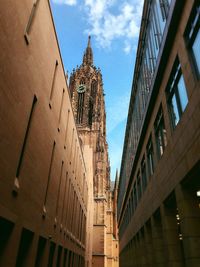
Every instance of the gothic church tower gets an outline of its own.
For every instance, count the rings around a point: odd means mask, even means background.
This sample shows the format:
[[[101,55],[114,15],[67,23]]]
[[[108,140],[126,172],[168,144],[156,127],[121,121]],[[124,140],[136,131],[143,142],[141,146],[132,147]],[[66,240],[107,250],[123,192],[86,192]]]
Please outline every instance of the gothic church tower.
[[[70,77],[69,87],[71,98],[72,106],[80,140],[83,147],[87,145],[92,148],[93,154],[93,198],[94,202],[93,221],[93,225],[92,266],[102,266],[100,267],[119,266],[113,264],[112,251],[108,252],[108,248],[112,248],[113,245],[111,236],[113,231],[113,227],[108,226],[110,218],[110,206],[109,204],[111,200],[110,187],[110,168],[108,156],[108,146],[106,140],[106,118],[104,97],[102,76],[100,69],[95,67],[93,63],[93,52],[91,46],[91,41],[89,35],[87,47],[83,56],[83,60],[81,65],[75,69],[73,71]]]
[[[85,52],[83,57],[83,61],[80,67],[73,71],[70,77],[70,81],[69,88],[72,100],[72,105],[74,113],[76,124],[79,131],[79,136],[82,144],[90,144],[94,151],[94,158],[96,165],[95,172],[96,174],[94,180],[94,193],[95,197],[105,197],[107,188],[108,188],[110,182],[109,175],[109,167],[106,137],[106,119],[104,98],[102,77],[101,72],[99,68],[97,69],[93,64],[93,54],[90,42],[90,35],[88,39],[88,44]],[[99,168],[101,171],[99,174]]]

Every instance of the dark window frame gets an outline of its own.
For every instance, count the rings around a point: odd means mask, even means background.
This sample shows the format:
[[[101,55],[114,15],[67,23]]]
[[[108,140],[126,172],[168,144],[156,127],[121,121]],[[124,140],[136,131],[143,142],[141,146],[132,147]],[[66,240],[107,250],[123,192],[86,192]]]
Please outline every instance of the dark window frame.
[[[167,101],[169,114],[170,116],[170,120],[172,129],[174,130],[179,123],[184,112],[189,102],[188,97],[187,89],[185,84],[184,77],[182,72],[180,63],[178,57],[175,60],[170,76],[168,84],[166,90]],[[180,94],[178,85],[181,79],[182,78],[183,78],[185,90],[187,97],[187,103],[184,109],[183,108],[181,102]],[[176,121],[175,114],[172,101],[175,96],[176,106],[176,108],[178,112],[178,116],[179,116],[177,123]]]
[[[196,1],[194,5],[188,22],[186,28],[184,35],[185,40],[187,48],[188,48],[192,62],[192,64],[194,68],[197,75],[197,78],[200,79],[200,69],[197,64],[195,56],[193,50],[193,45],[195,42],[196,38],[199,33],[200,29],[200,5],[198,2],[200,1]]]
[[[145,192],[147,185],[148,181],[147,180],[147,168],[146,159],[144,155],[141,162],[141,171],[142,183],[142,187],[143,193]]]
[[[136,183],[135,181],[133,188],[134,204],[134,211],[135,211],[137,207],[138,201],[137,192]]]
[[[156,119],[154,123],[154,127],[156,143],[156,152],[158,160],[161,158],[164,152],[165,148],[167,145],[166,131],[164,117],[162,107],[162,105],[159,109],[158,113],[156,117]]]
[[[139,202],[142,196],[142,182],[140,170],[139,170],[137,174],[136,180],[137,188],[137,192],[138,202]]]
[[[148,141],[146,149],[147,157],[148,174],[148,178],[152,176],[154,174],[155,166],[154,155],[154,151],[152,139],[152,137],[151,135]]]

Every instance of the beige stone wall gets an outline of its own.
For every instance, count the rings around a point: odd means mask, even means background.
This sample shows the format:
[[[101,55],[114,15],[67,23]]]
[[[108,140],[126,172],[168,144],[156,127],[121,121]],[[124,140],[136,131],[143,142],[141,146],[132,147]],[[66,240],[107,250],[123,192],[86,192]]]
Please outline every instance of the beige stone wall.
[[[106,254],[108,258],[112,257],[113,253],[113,242],[112,241],[113,237],[112,233],[107,233],[106,238],[107,238],[106,243],[107,243],[106,250]]]
[[[106,258],[101,256],[93,256],[92,261],[92,266],[103,266],[107,267],[106,262]]]
[[[88,195],[87,214],[87,218],[86,237],[86,265],[87,267],[91,267],[92,265],[92,255],[93,235],[93,215],[94,209],[93,190],[93,151],[90,146],[86,145],[84,146],[82,146],[84,159],[85,159],[86,168],[88,176]]]
[[[106,231],[106,246],[107,266],[110,267],[118,267],[119,265],[119,239],[118,241],[117,221],[115,215],[116,210],[114,208],[116,204],[116,198],[114,197],[116,192],[115,192],[117,188],[115,188],[113,192],[109,192],[109,197],[108,202],[109,204],[107,208],[106,223],[107,226]]]

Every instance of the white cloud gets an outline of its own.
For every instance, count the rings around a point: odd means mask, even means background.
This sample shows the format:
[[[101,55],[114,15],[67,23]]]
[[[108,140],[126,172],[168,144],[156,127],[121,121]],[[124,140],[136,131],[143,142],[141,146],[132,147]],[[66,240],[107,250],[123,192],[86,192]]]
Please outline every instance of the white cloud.
[[[111,46],[112,42],[119,38],[123,38],[124,44],[124,49],[125,53],[130,53],[133,43],[133,38],[138,37],[142,10],[143,0],[139,0],[125,1],[121,7],[118,3],[119,11],[117,14],[112,12],[112,8],[116,8],[117,1],[111,0],[84,0],[85,5],[88,16],[88,20],[89,26],[87,32],[94,36],[96,38],[97,42],[100,47],[107,48]]]
[[[142,10],[144,0],[125,0],[121,5],[119,4],[120,0],[56,0],[51,0],[57,4],[76,5],[84,9],[85,13],[85,17],[88,24],[86,31],[87,34],[90,34],[95,37],[96,40],[99,47],[106,48],[110,48],[114,41],[121,38],[124,43],[124,47],[123,49],[126,54],[129,54],[133,46],[135,36],[138,37]]]
[[[52,2],[54,2],[56,4],[64,4],[72,6],[77,4],[77,1],[75,0],[52,0]]]
[[[132,48],[130,43],[129,42],[125,42],[124,51],[126,54],[129,54],[131,50],[131,48]]]

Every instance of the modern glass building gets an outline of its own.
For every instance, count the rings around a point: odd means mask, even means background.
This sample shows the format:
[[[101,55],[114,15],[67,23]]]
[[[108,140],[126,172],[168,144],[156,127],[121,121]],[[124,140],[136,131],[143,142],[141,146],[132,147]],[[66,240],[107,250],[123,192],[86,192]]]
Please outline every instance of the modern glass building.
[[[196,246],[200,241],[198,237],[200,233],[200,214],[198,194],[200,184],[197,173],[200,169],[200,88],[200,5],[200,1],[156,0],[146,1],[144,3],[132,88],[123,152],[120,175],[118,201],[118,217],[120,244],[120,266],[200,266],[200,253]]]

